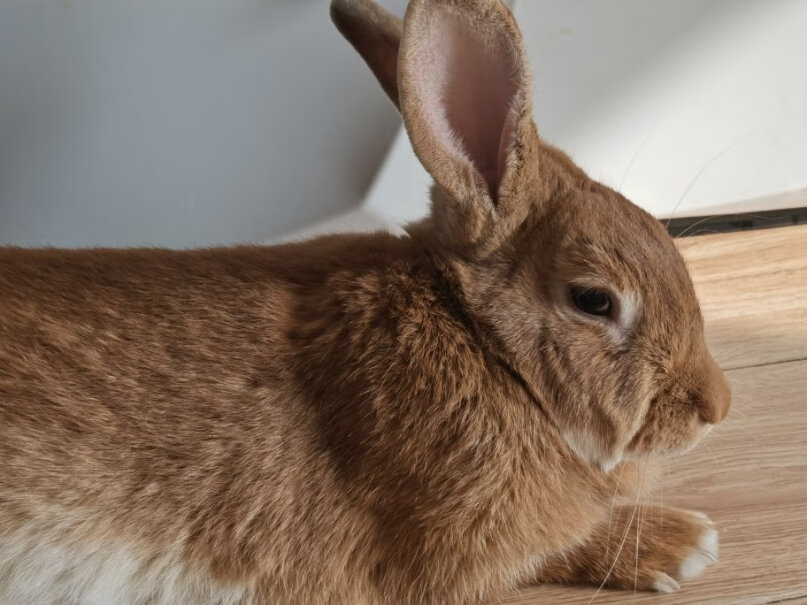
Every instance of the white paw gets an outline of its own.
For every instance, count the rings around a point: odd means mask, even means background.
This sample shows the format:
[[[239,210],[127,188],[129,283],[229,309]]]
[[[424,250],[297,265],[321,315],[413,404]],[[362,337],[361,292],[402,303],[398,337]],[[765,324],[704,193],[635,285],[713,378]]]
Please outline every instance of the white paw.
[[[677,581],[667,574],[662,572],[658,572],[656,581],[653,585],[652,588],[658,592],[663,593],[672,593],[677,591],[680,587]]]
[[[718,555],[718,533],[713,524],[706,516],[700,513],[695,513],[696,516],[706,522],[707,526],[701,535],[698,542],[697,549],[682,562],[677,575],[679,579],[686,580],[694,578],[702,574],[708,566],[717,561]]]

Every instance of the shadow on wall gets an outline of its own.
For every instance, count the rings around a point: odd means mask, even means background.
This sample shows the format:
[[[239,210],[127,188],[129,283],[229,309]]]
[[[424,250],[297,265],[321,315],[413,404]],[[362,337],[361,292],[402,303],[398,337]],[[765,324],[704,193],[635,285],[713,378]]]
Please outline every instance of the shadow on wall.
[[[398,116],[358,57],[330,24],[327,0],[178,0],[174,2],[113,0],[12,0],[0,4],[0,223],[0,243],[26,246],[163,245],[178,247],[264,240],[351,208],[361,200],[399,124]],[[382,2],[392,10],[402,14],[404,0]]]

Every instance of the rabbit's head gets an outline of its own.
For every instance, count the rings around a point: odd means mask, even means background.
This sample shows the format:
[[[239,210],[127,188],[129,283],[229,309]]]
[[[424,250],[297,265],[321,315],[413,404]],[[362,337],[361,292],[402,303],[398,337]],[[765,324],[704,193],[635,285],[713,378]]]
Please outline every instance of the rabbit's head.
[[[435,180],[431,217],[410,230],[450,263],[469,314],[486,331],[574,451],[589,463],[609,470],[620,461],[650,454],[672,454],[687,450],[727,414],[731,395],[727,382],[706,348],[700,310],[687,269],[671,238],[659,222],[618,193],[588,178],[566,155],[540,142],[532,119],[530,74],[521,35],[510,11],[498,0],[411,0],[403,24],[369,0],[334,0],[331,11],[338,27],[364,57],[401,113],[417,156]]]

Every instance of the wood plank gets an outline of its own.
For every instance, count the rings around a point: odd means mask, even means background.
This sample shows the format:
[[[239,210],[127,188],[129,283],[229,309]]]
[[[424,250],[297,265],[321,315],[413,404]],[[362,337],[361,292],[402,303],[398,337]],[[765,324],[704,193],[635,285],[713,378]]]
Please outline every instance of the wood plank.
[[[678,244],[689,265],[704,314],[709,344],[718,362],[725,369],[807,358],[807,225],[780,228],[678,239]]]
[[[700,578],[683,584],[681,592],[671,595],[640,593],[635,596],[635,603],[684,604],[739,604],[750,605],[783,601],[794,603],[807,601],[807,360],[729,371],[728,375],[734,390],[734,404],[729,417],[691,454],[670,463],[668,475],[654,501],[706,512],[721,528],[721,560]],[[589,603],[595,590],[588,587],[547,587],[524,590],[506,601],[510,605],[548,603],[565,605]],[[602,590],[593,601],[597,604],[634,602],[634,592]]]

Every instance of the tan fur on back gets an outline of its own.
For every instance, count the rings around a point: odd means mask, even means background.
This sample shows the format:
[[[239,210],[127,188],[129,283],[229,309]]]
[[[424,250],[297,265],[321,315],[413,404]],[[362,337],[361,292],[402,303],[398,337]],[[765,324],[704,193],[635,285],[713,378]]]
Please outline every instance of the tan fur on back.
[[[70,589],[79,602],[100,602],[92,596],[120,585],[119,602],[135,602],[126,595],[144,595],[159,602],[215,602],[238,595],[285,595],[284,600],[351,602],[378,598],[379,584],[390,583],[391,595],[426,589],[413,582],[446,582],[443,572],[426,565],[427,558],[450,554],[474,530],[481,541],[452,579],[459,596],[493,551],[511,566],[526,557],[534,540],[564,543],[583,531],[586,514],[571,507],[546,512],[539,501],[579,493],[578,501],[607,498],[606,483],[570,457],[517,384],[481,350],[432,262],[410,240],[381,235],[336,237],[307,244],[193,252],[145,251],[0,251],[0,290],[3,294],[0,346],[1,457],[0,494],[0,587],[16,592],[31,581],[59,593],[75,572],[80,578]],[[488,582],[514,581],[505,563],[485,573]],[[505,527],[514,511],[497,508],[518,506],[519,527]],[[553,513],[560,530],[541,537]],[[429,545],[422,561],[408,557]]]
[[[701,315],[684,264],[661,225],[615,192],[589,180],[564,154],[540,142],[529,113],[529,84],[520,36],[510,13],[496,0],[412,0],[405,27],[367,0],[335,0],[333,14],[397,103],[395,45],[403,30],[400,101],[415,148],[436,179],[432,216],[402,236],[386,234],[330,236],[291,245],[190,250],[0,250],[0,604],[21,604],[480,603],[530,581],[606,581],[617,587],[641,577],[641,588],[665,588],[672,569],[693,569],[692,548],[714,533],[700,516],[667,510],[654,516],[678,533],[658,531],[644,567],[599,577],[612,517],[631,527],[619,503],[637,492],[637,462],[690,448],[728,409],[728,387],[704,345]],[[441,116],[408,80],[417,76],[405,57],[416,58],[442,25],[475,44],[515,69],[496,119],[503,143],[485,131],[474,133],[479,154],[446,153],[429,122]],[[607,288],[626,310],[622,325],[583,314],[567,299],[570,286],[581,283]],[[362,27],[380,27],[379,33],[364,35]],[[459,106],[458,125],[469,117]],[[474,171],[482,158],[486,176]]]

